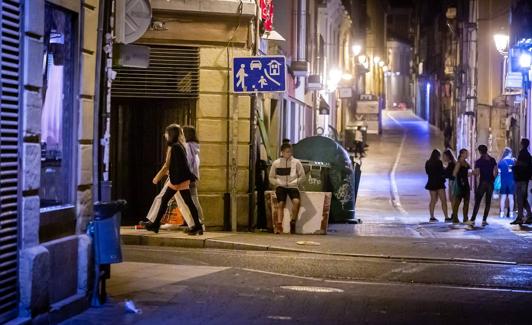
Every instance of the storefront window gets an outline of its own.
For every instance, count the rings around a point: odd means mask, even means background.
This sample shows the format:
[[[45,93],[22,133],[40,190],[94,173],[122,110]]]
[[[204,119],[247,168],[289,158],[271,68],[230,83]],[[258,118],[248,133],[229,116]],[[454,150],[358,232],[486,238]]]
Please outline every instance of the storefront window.
[[[73,149],[74,129],[73,107],[74,61],[73,52],[75,39],[73,33],[73,14],[57,7],[47,4],[45,10],[45,28],[43,62],[43,103],[41,121],[41,186],[40,190],[41,208],[50,209],[71,206],[74,198],[73,191],[74,182],[73,175],[73,169],[74,153]]]

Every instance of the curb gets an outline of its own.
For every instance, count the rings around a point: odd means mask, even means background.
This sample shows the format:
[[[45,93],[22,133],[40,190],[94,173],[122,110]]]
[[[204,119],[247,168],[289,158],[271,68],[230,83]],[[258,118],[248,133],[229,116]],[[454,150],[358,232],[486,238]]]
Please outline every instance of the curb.
[[[123,245],[154,246],[192,248],[216,249],[257,251],[288,252],[296,253],[326,255],[330,256],[345,257],[380,259],[404,261],[435,262],[433,263],[450,262],[456,263],[479,264],[510,265],[517,265],[530,266],[530,264],[523,263],[519,263],[515,261],[490,260],[486,259],[462,258],[418,257],[414,256],[394,255],[385,255],[369,254],[351,253],[325,252],[308,249],[289,248],[280,246],[276,246],[246,243],[244,242],[226,241],[218,239],[213,239],[193,237],[189,238],[175,238],[152,236],[126,235],[121,235]]]

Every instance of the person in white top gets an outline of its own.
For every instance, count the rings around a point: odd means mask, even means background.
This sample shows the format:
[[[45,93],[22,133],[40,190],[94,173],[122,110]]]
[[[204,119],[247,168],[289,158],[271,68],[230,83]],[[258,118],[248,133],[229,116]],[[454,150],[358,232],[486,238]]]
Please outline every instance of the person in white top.
[[[278,203],[278,217],[282,224],[282,218],[287,196],[291,199],[292,205],[290,228],[290,233],[295,233],[295,224],[300,208],[300,198],[299,187],[303,182],[305,175],[303,167],[300,161],[292,156],[292,146],[289,144],[283,144],[281,147],[281,151],[282,157],[274,161],[270,169],[269,178],[270,184],[275,187],[275,190]],[[276,233],[280,233],[280,226],[276,227]]]

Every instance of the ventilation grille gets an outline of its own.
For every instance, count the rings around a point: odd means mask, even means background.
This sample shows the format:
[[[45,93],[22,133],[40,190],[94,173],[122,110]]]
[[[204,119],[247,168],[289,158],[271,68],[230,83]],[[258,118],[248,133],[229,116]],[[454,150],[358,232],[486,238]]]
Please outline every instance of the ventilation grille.
[[[113,69],[118,73],[112,84],[112,96],[118,98],[156,98],[175,99],[184,98],[191,99],[198,98],[199,88],[199,49],[192,47],[177,47],[152,45],[150,48],[150,54],[149,67],[146,69],[139,68],[117,67]]]
[[[17,214],[18,205],[17,188],[18,160],[19,93],[20,57],[20,2],[16,0],[2,0],[0,4],[0,16],[1,20],[0,33],[0,73],[1,77],[0,86],[0,323],[16,317],[18,301],[17,280],[18,219]]]

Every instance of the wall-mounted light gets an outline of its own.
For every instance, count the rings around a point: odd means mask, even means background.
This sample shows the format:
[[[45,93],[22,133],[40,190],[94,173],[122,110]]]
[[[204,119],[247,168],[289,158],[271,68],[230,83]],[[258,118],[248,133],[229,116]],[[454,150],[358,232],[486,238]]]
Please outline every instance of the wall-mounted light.
[[[521,68],[526,69],[530,69],[532,64],[532,55],[529,53],[523,52],[519,57],[519,64]]]
[[[496,48],[500,54],[505,55],[509,54],[508,53],[509,37],[507,34],[503,34],[499,33],[500,34],[496,34],[493,36]]]
[[[355,56],[357,56],[361,53],[362,49],[362,46],[358,44],[354,44],[352,47],[352,51]]]
[[[373,58],[373,62],[376,64],[378,64],[381,60],[382,59],[378,56],[376,56]]]

